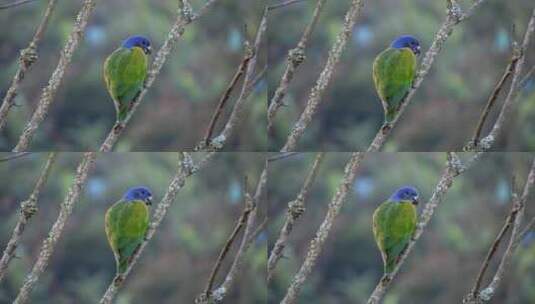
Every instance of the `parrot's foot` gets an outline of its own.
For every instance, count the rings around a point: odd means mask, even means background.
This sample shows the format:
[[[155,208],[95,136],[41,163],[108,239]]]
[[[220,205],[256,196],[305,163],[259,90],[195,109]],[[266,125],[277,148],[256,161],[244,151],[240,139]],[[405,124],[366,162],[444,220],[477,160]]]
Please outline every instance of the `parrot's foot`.
[[[124,129],[125,125],[123,121],[117,120],[114,125],[113,128],[113,132],[116,133],[117,133],[123,129]]]
[[[117,273],[113,281],[114,285],[118,285],[122,283],[124,280],[124,275],[121,273]]]
[[[383,133],[387,132],[392,129],[392,123],[390,122],[384,122],[381,128],[382,133]]]

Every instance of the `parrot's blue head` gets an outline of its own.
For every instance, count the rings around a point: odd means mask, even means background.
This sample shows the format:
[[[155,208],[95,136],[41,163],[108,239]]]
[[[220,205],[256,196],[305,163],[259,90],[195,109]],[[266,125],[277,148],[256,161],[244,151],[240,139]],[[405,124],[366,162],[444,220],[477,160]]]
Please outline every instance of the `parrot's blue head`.
[[[391,45],[392,48],[398,48],[396,49],[405,48],[410,48],[415,55],[419,55],[421,51],[420,43],[415,37],[408,35],[401,35],[394,40]]]
[[[151,52],[151,44],[148,38],[147,38],[143,36],[131,36],[124,41],[122,45],[125,48],[130,49],[134,47],[139,47],[143,50],[145,54],[150,54]]]
[[[415,205],[419,204],[418,203],[419,194],[417,190],[417,189],[411,186],[404,186],[395,191],[390,198],[391,201],[396,202],[406,201],[410,201]]]
[[[140,187],[134,187],[127,190],[124,195],[123,198],[126,202],[134,201],[135,200],[139,200],[144,201],[147,205],[151,205],[152,203],[152,194],[149,188],[142,186],[138,186]]]

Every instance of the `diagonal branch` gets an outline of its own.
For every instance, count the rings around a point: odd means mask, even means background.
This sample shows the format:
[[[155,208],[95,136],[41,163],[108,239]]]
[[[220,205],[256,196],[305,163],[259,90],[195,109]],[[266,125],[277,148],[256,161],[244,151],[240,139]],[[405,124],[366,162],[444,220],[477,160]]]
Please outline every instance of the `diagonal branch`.
[[[177,171],[171,180],[167,190],[161,201],[158,204],[152,216],[147,233],[143,242],[136,250],[129,262],[128,266],[125,272],[115,276],[100,300],[99,304],[108,304],[112,303],[119,289],[123,285],[125,280],[131,272],[138,261],[141,255],[161,224],[170,206],[174,202],[179,191],[184,187],[186,180],[208,164],[216,153],[210,153],[200,162],[195,166],[191,157],[188,153],[181,152],[180,155]]]
[[[84,34],[89,18],[95,7],[95,0],[84,0],[82,7],[77,16],[75,23],[67,41],[62,51],[58,64],[51,76],[47,85],[42,91],[37,107],[18,140],[17,144],[12,152],[18,152],[27,150],[35,133],[38,129],[40,125],[45,119],[52,104],[56,93],[63,80],[66,69],[69,67],[73,56]]]
[[[6,247],[0,260],[0,282],[2,281],[6,274],[8,266],[15,254],[15,251],[20,241],[26,225],[30,219],[38,210],[37,204],[39,195],[47,180],[50,172],[56,159],[57,153],[52,151],[49,155],[46,163],[40,174],[35,186],[28,199],[22,202],[19,217],[10,239]]]
[[[218,0],[209,0],[199,10],[197,14],[192,13],[188,0],[179,0],[179,8],[177,13],[177,17],[170,30],[162,46],[158,51],[146,78],[142,89],[134,99],[124,121],[115,123],[102,144],[99,150],[102,152],[107,152],[112,151],[113,147],[123,132],[131,118],[157,77],[178,39],[181,38],[185,31],[186,26],[198,19],[207,12],[207,10]]]
[[[96,157],[96,152],[85,152],[82,160],[78,166],[76,174],[65,198],[61,204],[59,214],[47,237],[43,242],[39,255],[31,271],[26,277],[17,297],[13,304],[23,304],[28,302],[30,294],[41,275],[45,270],[53,253],[55,246],[60,238],[66,223],[73,210],[74,206],[78,200],[89,175],[89,171],[93,168]]]
[[[288,241],[289,236],[293,229],[293,227],[298,218],[305,212],[305,201],[307,198],[311,187],[316,177],[321,163],[326,152],[319,152],[316,156],[310,170],[300,191],[295,200],[291,201],[288,205],[288,209],[285,221],[280,231],[279,235],[269,256],[267,267],[267,279],[268,285],[271,280],[276,266],[282,255]]]
[[[221,97],[207,129],[204,139],[204,145],[207,146],[210,144],[210,140],[212,136],[216,123],[219,117],[222,113],[223,109],[231,94],[238,82],[241,77],[245,72],[247,68],[248,64],[250,60],[254,55],[254,50],[250,46],[248,41],[246,41],[245,46],[245,54],[242,60],[239,65],[237,70],[228,86]]]
[[[37,47],[47,27],[51,15],[58,0],[49,0],[48,4],[42,19],[32,39],[27,47],[20,52],[19,65],[17,70],[13,78],[10,86],[3,100],[0,110],[0,132],[6,124],[9,111],[14,104],[18,89],[28,70],[37,60]]]
[[[483,126],[489,114],[491,109],[495,103],[508,78],[513,74],[516,65],[520,57],[518,53],[513,51],[513,54],[510,63],[508,64],[504,73],[492,92],[481,114],[471,141],[469,144],[471,146],[477,147],[479,141]]]
[[[283,100],[288,90],[290,84],[298,67],[303,63],[306,58],[305,55],[305,48],[318,21],[321,12],[326,1],[327,0],[318,0],[313,13],[311,21],[306,27],[296,47],[292,49],[288,52],[287,63],[285,70],[277,88],[269,104],[267,117],[268,119],[268,127],[267,125],[268,132],[271,132],[273,125],[273,121],[278,110],[284,104]]]
[[[521,226],[523,221],[527,200],[535,183],[535,158],[532,162],[531,168],[524,186],[521,196],[515,193],[513,196],[513,205],[504,225],[496,240],[492,245],[483,263],[480,271],[478,275],[474,286],[468,295],[463,299],[463,303],[470,304],[477,304],[490,301],[494,295],[510,262],[516,248],[520,242],[522,234]],[[496,251],[498,245],[503,236],[504,230],[506,230],[512,226],[512,230],[507,248],[502,256],[497,270],[494,275],[492,280],[486,288],[480,291],[480,287],[482,280],[484,274],[492,257]]]
[[[7,156],[2,158],[0,158],[0,163],[5,162],[16,159],[26,156],[30,155],[32,153],[30,152],[21,152],[17,153],[11,153]]]
[[[249,193],[245,192],[244,199],[244,207],[235,227],[232,232],[228,239],[221,250],[214,266],[211,273],[206,287],[202,294],[195,300],[195,303],[208,303],[208,302],[212,295],[212,290],[216,275],[221,267],[223,261],[229,252],[232,245],[236,239],[238,234],[246,224],[251,213],[255,207],[253,198]],[[247,183],[245,182],[244,189],[247,189]]]
[[[267,183],[267,163],[263,170],[258,181],[254,196],[252,201],[253,203],[251,212],[248,218],[246,226],[243,234],[241,243],[235,256],[232,264],[224,279],[223,283],[211,293],[211,298],[202,300],[206,301],[197,302],[197,304],[213,303],[208,301],[213,300],[214,303],[221,303],[225,298],[234,284],[238,273],[241,269],[243,265],[245,254],[254,240],[254,235],[258,233],[264,224],[256,226],[256,220],[259,204],[262,203],[265,196]]]
[[[202,143],[195,149],[199,151],[216,151],[221,149],[235,129],[240,124],[245,109],[245,105],[254,87],[254,83],[259,79],[255,75],[256,65],[258,60],[258,56],[261,45],[265,38],[263,38],[267,28],[267,20],[268,8],[266,7],[263,14],[258,28],[256,33],[252,55],[248,63],[240,93],[235,103],[229,118],[220,134],[210,140],[208,145]]]
[[[513,47],[514,49],[515,56],[519,57],[515,67],[509,91],[503,104],[498,117],[488,135],[481,140],[480,145],[476,150],[481,150],[485,151],[489,149],[501,133],[504,124],[513,108],[517,96],[523,84],[522,81],[522,74],[524,66],[526,53],[530,43],[531,37],[535,31],[535,9],[533,9],[532,14],[527,26],[524,36],[522,45],[520,46],[515,42]]]
[[[15,1],[11,3],[5,4],[0,5],[0,10],[6,9],[19,6],[25,4],[30,3],[35,1],[37,0],[18,0],[20,1]]]
[[[337,36],[336,42],[332,45],[327,61],[314,86],[311,90],[304,110],[298,120],[293,127],[281,152],[292,151],[296,149],[297,143],[304,133],[318,109],[319,105],[321,104],[323,95],[331,81],[333,75],[347,43],[351,35],[357,19],[363,6],[363,0],[352,0],[351,5],[345,16],[344,26]]]
[[[323,246],[329,234],[333,224],[345,201],[350,188],[354,181],[359,167],[364,157],[364,153],[358,152],[354,152],[344,168],[344,175],[340,184],[336,192],[328,206],[328,211],[322,223],[316,232],[315,236],[311,241],[304,261],[299,270],[295,275],[290,285],[284,298],[280,303],[283,304],[292,304],[296,303],[299,294],[307,278],[312,271],[323,248]]]

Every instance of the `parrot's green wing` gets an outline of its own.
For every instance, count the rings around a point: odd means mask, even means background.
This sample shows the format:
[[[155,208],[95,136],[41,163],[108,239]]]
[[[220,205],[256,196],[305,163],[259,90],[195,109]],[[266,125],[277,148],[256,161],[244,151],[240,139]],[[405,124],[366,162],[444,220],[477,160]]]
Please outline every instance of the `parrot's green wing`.
[[[123,121],[126,117],[132,101],[141,89],[147,74],[148,60],[147,56],[141,48],[137,47],[130,49],[120,47],[111,54],[105,61],[103,72],[105,82],[108,90],[114,102],[116,108],[118,121]]]
[[[148,229],[149,217],[149,213],[148,206],[142,201],[137,201],[127,202],[119,201],[109,208],[106,214],[105,221],[105,228],[108,240],[114,253],[117,265],[117,273],[123,273],[128,266],[129,260],[139,245],[142,243]]]
[[[399,256],[406,247],[415,230],[416,226],[417,216],[416,207],[409,201],[401,203],[386,201],[377,208],[373,215],[373,230],[374,236],[381,253],[385,267],[384,270],[386,274],[392,272],[398,261]]]
[[[397,49],[393,48],[388,48],[377,56],[373,65],[373,78],[377,92],[382,102],[385,113],[385,119],[387,123],[393,120],[399,108],[401,101],[410,88],[414,79],[416,71],[416,57],[412,51],[408,48]]]

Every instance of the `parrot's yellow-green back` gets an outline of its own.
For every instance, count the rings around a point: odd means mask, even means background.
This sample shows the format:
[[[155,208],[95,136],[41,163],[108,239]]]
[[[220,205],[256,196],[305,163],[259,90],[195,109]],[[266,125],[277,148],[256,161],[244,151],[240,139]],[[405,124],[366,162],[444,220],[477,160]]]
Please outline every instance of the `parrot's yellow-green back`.
[[[415,77],[417,61],[413,52],[408,48],[388,48],[377,56],[373,64],[373,78],[377,92],[382,102],[385,113],[385,121],[389,122],[394,119],[399,109],[402,100],[409,90]]]
[[[105,218],[105,227],[107,238],[115,256],[117,267],[117,273],[123,273],[126,269],[132,256],[137,248],[143,241],[147,231],[149,222],[149,209],[145,202],[137,200],[127,202],[120,200],[108,209]]]
[[[389,200],[380,205],[373,214],[373,231],[376,242],[380,250],[384,265],[384,273],[391,273],[395,267],[401,254],[408,244],[415,230],[417,221],[417,211],[415,205],[409,201],[394,202]]]
[[[141,47],[134,47],[130,49],[122,47],[119,47],[107,58],[104,64],[103,76],[108,90],[114,102],[117,114],[117,120],[122,121],[125,119],[132,101],[141,90],[147,74],[148,64],[148,58]]]

